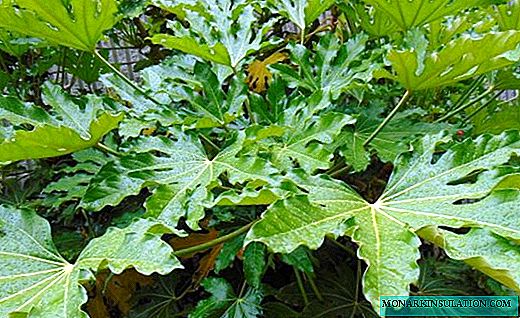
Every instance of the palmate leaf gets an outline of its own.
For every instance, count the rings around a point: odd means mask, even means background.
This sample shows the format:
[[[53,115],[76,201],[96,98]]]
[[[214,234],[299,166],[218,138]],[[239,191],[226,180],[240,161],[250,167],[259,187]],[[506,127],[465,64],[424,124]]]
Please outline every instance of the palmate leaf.
[[[291,108],[286,111],[286,118],[280,126],[256,127],[252,127],[249,131],[250,138],[256,142],[255,146],[264,149],[270,153],[270,159],[274,166],[284,171],[290,170],[296,165],[311,173],[318,169],[325,169],[329,167],[335,148],[331,145],[344,127],[355,122],[355,119],[351,116],[339,113],[329,113],[322,116],[312,116],[306,119],[308,108],[300,109],[301,113],[297,114],[297,109]]]
[[[402,51],[392,50],[387,57],[396,73],[396,79],[409,90],[413,91],[439,87],[452,84],[484,73],[511,65],[520,60],[520,31],[508,31],[504,32],[489,33],[477,38],[472,38],[468,36],[463,36],[446,44],[443,48],[433,53],[415,49]],[[421,46],[427,46],[426,42]]]
[[[441,0],[364,0],[364,2],[373,6],[379,11],[384,13],[390,18],[403,30],[407,30],[412,28],[421,26],[449,15],[457,15],[461,11],[469,8],[497,3],[499,1],[493,0]]]
[[[110,229],[105,235],[90,242],[74,264],[67,262],[58,252],[52,242],[49,223],[31,211],[20,211],[8,208],[0,207],[0,227],[2,234],[0,242],[0,315],[5,318],[10,314],[17,315],[26,314],[30,317],[57,317],[61,318],[72,317],[88,317],[80,308],[87,300],[86,290],[80,285],[80,281],[92,278],[90,271],[107,268],[117,274],[132,266],[142,274],[149,275],[154,272],[165,274],[183,266],[173,257],[171,248],[160,237],[160,231],[151,232],[154,223],[143,220],[139,221],[124,229]]]
[[[420,256],[418,234],[435,242],[445,239],[468,256],[459,258],[470,261],[477,257],[464,246],[474,240],[475,234],[452,237],[438,231],[437,236],[425,235],[442,226],[454,228],[469,227],[485,229],[494,235],[495,239],[512,244],[507,254],[502,254],[502,264],[519,262],[516,245],[520,240],[520,223],[517,218],[520,200],[519,189],[505,189],[493,190],[501,179],[496,167],[508,162],[512,154],[520,152],[520,135],[516,130],[497,136],[484,135],[473,141],[469,139],[453,146],[439,158],[435,148],[439,142],[451,140],[438,135],[425,137],[413,146],[414,151],[401,155],[397,161],[395,170],[383,195],[374,203],[367,202],[344,183],[323,177],[306,177],[299,173],[292,177],[298,186],[308,191],[308,195],[299,195],[276,203],[268,209],[262,220],[251,229],[246,238],[246,242],[258,241],[263,242],[276,252],[288,253],[302,244],[314,249],[320,246],[326,234],[341,235],[353,232],[352,238],[359,246],[358,255],[369,265],[364,277],[364,293],[377,310],[380,295],[403,295],[408,293],[410,284],[418,278],[419,271],[416,261]],[[516,289],[519,283],[516,277],[498,267],[498,262],[490,251],[483,247],[481,257],[493,260],[488,262],[471,262],[473,266],[495,277],[495,272],[500,272],[501,281]],[[499,246],[506,249],[508,244]]]
[[[267,1],[274,7],[274,9],[287,18],[302,30],[302,32],[305,32],[306,26],[310,24],[334,4],[335,0],[327,0],[323,1],[319,0],[271,0]]]
[[[72,157],[78,163],[74,166],[67,166],[55,173],[61,177],[58,180],[47,185],[41,192],[45,195],[41,203],[42,205],[59,209],[62,204],[72,201],[80,201],[84,196],[92,179],[109,160],[102,152],[94,149],[87,149],[73,154]]]
[[[212,294],[210,297],[199,302],[197,306],[189,315],[190,318],[232,318],[236,317],[251,318],[259,317],[262,313],[260,304],[263,298],[261,291],[256,289],[250,288],[242,295],[237,297],[233,290],[232,286],[224,279],[220,278],[207,278],[202,283],[205,290]]]
[[[235,142],[223,150],[214,158],[209,158],[200,143],[187,135],[179,135],[177,142],[164,138],[158,138],[150,137],[135,145],[132,150],[139,153],[123,157],[120,161],[110,163],[103,167],[93,180],[83,200],[83,206],[91,210],[99,210],[108,205],[114,206],[120,203],[126,196],[138,194],[143,187],[154,185],[159,185],[146,203],[147,212],[146,216],[155,218],[174,229],[181,217],[186,217],[187,224],[194,229],[198,229],[198,221],[204,217],[204,208],[212,205],[212,194],[208,191],[219,184],[219,176],[225,173],[229,182],[233,184],[254,180],[271,181],[271,175],[277,172],[264,160],[250,156],[236,156],[242,148],[244,134],[239,134]],[[158,157],[151,154],[152,150],[160,152],[165,156]]]
[[[52,109],[49,113],[39,107],[29,104],[25,104],[12,97],[0,97],[0,116],[16,127],[22,124],[27,124],[34,126],[32,130],[15,129],[13,134],[0,142],[0,162],[7,162],[31,159],[60,156],[95,146],[104,135],[116,128],[124,116],[120,114],[114,114],[104,110],[105,106],[101,98],[93,95],[88,96],[80,102],[73,101],[71,97],[67,95],[57,86],[50,84],[46,84],[43,89],[43,99]]]
[[[337,37],[330,35],[322,37],[317,47],[316,53],[312,53],[308,48],[298,44],[293,44],[291,48],[291,60],[297,64],[299,69],[296,71],[288,65],[280,64],[272,66],[282,78],[286,80],[291,87],[297,87],[311,93],[321,93],[325,104],[330,101],[336,100],[340,95],[348,90],[359,86],[365,84],[372,79],[372,74],[378,64],[363,56],[365,52],[365,45],[368,39],[368,36],[361,34],[342,45]]]
[[[68,7],[60,0],[41,1],[37,0],[5,0],[0,5],[0,28],[43,39],[55,44],[90,52],[94,51],[105,30],[110,29],[117,21],[115,14],[117,10],[117,2],[113,0],[67,0]]]
[[[189,29],[185,29],[180,23],[172,23],[171,28],[175,31],[175,36],[164,34],[154,35],[151,39],[153,43],[162,45],[168,48],[179,50],[185,53],[195,55],[206,60],[236,68],[247,55],[260,49],[263,37],[271,23],[265,23],[259,28],[255,27],[257,19],[252,1],[246,0],[240,0],[236,1],[226,0],[213,1],[209,0],[199,0],[181,1],[175,0],[173,1],[160,1],[160,6],[177,14],[185,14],[185,19],[190,25]]]
[[[394,162],[398,155],[403,152],[409,150],[411,141],[419,135],[430,134],[435,133],[447,128],[447,124],[432,124],[421,122],[415,122],[404,112],[397,116],[387,125],[384,128],[370,144],[369,151],[363,144],[375,130],[384,119],[380,117],[381,107],[371,107],[362,110],[356,119],[356,123],[341,133],[332,145],[332,147],[339,147],[341,153],[348,164],[352,165],[355,171],[360,171],[365,169],[370,162],[371,154],[375,152],[382,161],[387,162]]]

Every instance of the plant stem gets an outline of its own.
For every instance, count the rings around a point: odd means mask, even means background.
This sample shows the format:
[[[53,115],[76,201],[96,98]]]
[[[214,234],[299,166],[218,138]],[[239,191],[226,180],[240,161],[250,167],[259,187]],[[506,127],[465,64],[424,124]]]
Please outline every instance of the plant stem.
[[[174,256],[181,257],[193,254],[197,252],[203,251],[212,247],[220,244],[230,240],[248,231],[257,221],[250,223],[235,231],[228,234],[202,244],[191,247],[174,252]]]
[[[98,142],[95,147],[102,151],[116,156],[121,157],[122,155],[121,153],[107,146],[100,142]]]
[[[390,113],[371,135],[364,143],[365,147],[369,145],[376,137],[382,130],[391,120],[397,113],[400,108],[408,101],[411,95],[411,91],[407,90],[399,102]]]
[[[323,300],[323,298],[320,292],[315,283],[314,278],[310,275],[306,275],[306,276],[308,279],[311,286],[311,288],[316,296],[318,300],[322,302]]]
[[[305,28],[301,28],[300,39],[300,40],[301,43],[299,44],[304,45],[305,43]]]
[[[94,50],[94,55],[103,63],[109,68],[119,77],[125,82],[145,97],[154,103],[158,105],[162,105],[163,104],[151,96],[145,91],[135,83],[131,80],[118,69],[102,56],[98,50]]]
[[[491,86],[491,87],[475,99],[465,104],[450,112],[444,116],[435,121],[434,123],[438,123],[444,121],[461,112],[468,108],[477,103],[492,93],[494,89],[494,86]]]
[[[293,267],[294,273],[296,278],[298,287],[302,296],[305,305],[308,305],[309,303],[308,297],[304,287],[301,275],[298,269],[294,266]]]
[[[250,103],[249,99],[246,99],[244,103],[245,109],[247,113],[247,115],[250,120],[252,124],[256,124],[256,120],[250,105]]]
[[[484,104],[483,105],[479,107],[464,120],[463,123],[466,123],[477,114],[481,111],[487,107],[497,98],[502,94],[503,94],[505,90],[501,90],[494,96]]]
[[[346,246],[340,243],[335,239],[327,236],[326,238],[328,238],[330,242],[331,242],[341,249],[349,254],[354,257],[357,258],[357,256],[356,252],[349,247]]]
[[[471,95],[485,79],[485,75],[482,75],[478,77],[466,91],[463,96],[462,95],[452,107],[448,108],[448,111],[452,111],[450,110],[456,109],[462,105],[468,100]]]
[[[216,144],[203,134],[202,133],[198,135],[205,141],[218,152],[222,151],[221,150],[221,148],[216,145]]]
[[[342,168],[332,172],[333,173],[329,173],[329,176],[333,178],[340,176],[345,172],[349,170],[352,167],[349,165],[344,166],[346,167],[342,167]]]

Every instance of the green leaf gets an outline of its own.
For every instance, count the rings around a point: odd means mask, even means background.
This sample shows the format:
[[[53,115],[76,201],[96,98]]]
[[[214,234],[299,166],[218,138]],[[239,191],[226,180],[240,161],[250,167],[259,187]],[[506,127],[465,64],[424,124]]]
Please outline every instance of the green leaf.
[[[219,274],[218,273],[227,268],[232,264],[240,250],[242,249],[245,235],[240,236],[236,237],[229,241],[224,244],[221,251],[218,256],[215,263],[215,273]]]
[[[217,43],[211,47],[205,44],[199,44],[195,38],[189,36],[177,37],[166,34],[156,34],[151,39],[152,43],[161,45],[168,48],[178,50],[188,54],[193,54],[205,60],[210,61],[224,65],[231,66],[231,62],[230,57],[226,48],[222,43]]]
[[[350,116],[338,113],[328,113],[320,117],[314,116],[307,120],[302,118],[297,114],[293,114],[287,117],[284,128],[285,132],[281,138],[265,138],[261,144],[269,150],[271,154],[271,160],[275,166],[282,170],[289,170],[293,167],[295,162],[301,167],[310,173],[318,169],[324,169],[329,168],[334,151],[333,147],[328,147],[340,133],[343,127],[356,121]],[[259,130],[251,129],[251,135],[260,138],[265,131],[262,129]],[[277,135],[280,131],[277,129],[272,131]],[[306,116],[305,110],[300,116]]]
[[[314,271],[313,265],[310,257],[311,255],[308,249],[303,246],[300,246],[290,253],[282,255],[282,261],[289,265],[294,266],[301,271],[307,273],[313,273]]]
[[[266,267],[266,246],[263,244],[254,242],[246,247],[244,254],[244,265],[243,265],[245,277],[248,284],[255,288],[259,288],[261,284],[261,280],[265,271]]]
[[[385,13],[372,7],[367,9],[367,7],[362,3],[346,3],[344,4],[339,4],[339,8],[343,10],[350,18],[354,19],[356,18],[362,29],[364,31],[371,35],[380,37],[390,35],[399,29],[398,25]]]
[[[252,318],[259,317],[262,313],[260,303],[263,298],[262,293],[258,290],[251,288],[248,289],[243,296],[236,296],[231,285],[225,279],[219,278],[207,278],[201,283],[205,290],[212,295],[208,298],[203,300],[198,303],[196,308],[190,313],[189,318],[231,318],[235,317]]]
[[[403,295],[408,293],[410,284],[416,280],[419,274],[417,263],[420,230],[429,227],[437,228],[441,226],[454,228],[469,227],[486,229],[513,243],[520,239],[520,225],[513,211],[519,210],[520,196],[518,189],[493,190],[502,179],[497,167],[508,162],[513,153],[518,153],[520,146],[520,134],[516,131],[510,131],[498,136],[483,135],[474,141],[469,139],[454,145],[439,157],[436,148],[437,143],[451,141],[441,135],[427,136],[413,145],[414,152],[403,153],[397,161],[388,185],[382,196],[374,203],[367,202],[349,187],[341,182],[322,177],[307,177],[300,173],[291,176],[299,187],[308,191],[308,195],[298,195],[276,203],[268,209],[261,221],[253,226],[246,238],[246,244],[255,241],[263,242],[275,252],[288,253],[302,244],[316,250],[322,243],[325,235],[330,234],[337,236],[347,234],[347,229],[354,228],[352,238],[360,246],[358,255],[369,264],[364,280],[365,295],[377,310],[380,295]]]
[[[496,19],[497,23],[502,31],[513,30],[520,30],[520,1],[516,0],[512,0],[505,4],[494,7],[494,18]]]
[[[115,14],[117,10],[117,2],[113,0],[67,0],[68,7],[60,0],[49,0],[44,2],[37,0],[7,0],[2,2],[0,9],[0,27],[12,31],[46,40],[52,43],[86,51],[93,52],[103,35],[104,31],[110,29],[117,21]]]
[[[334,4],[335,0],[327,0],[323,1],[315,0],[270,0],[269,2],[277,12],[286,17],[303,31],[305,33],[306,26],[310,24]]]
[[[216,75],[207,64],[197,63],[194,70],[197,78],[202,85],[203,93],[200,94],[187,90],[185,99],[190,103],[193,109],[199,113],[203,118],[199,120],[198,127],[205,127],[222,126],[234,120],[241,111],[241,108],[246,98],[246,85],[238,80],[233,80],[226,95],[221,88],[223,84],[219,81]]]
[[[152,37],[152,42],[193,55],[221,64],[236,68],[245,57],[261,48],[262,39],[272,23],[265,23],[260,27],[256,27],[258,19],[253,5],[247,0],[232,1],[228,0],[213,1],[207,0],[198,0],[184,1],[174,0],[166,3],[162,2],[162,7],[177,14],[181,13],[185,15],[185,19],[189,22],[189,30],[180,23],[171,23],[170,27],[174,30],[175,36],[160,34]]]
[[[450,258],[464,261],[472,267],[477,269],[505,285],[517,291],[520,291],[520,246],[498,235],[487,229],[474,228],[469,233],[462,235],[453,233],[445,230],[431,231],[431,229],[425,229],[420,234],[443,247]]]
[[[316,50],[314,54],[304,46],[299,44],[294,44],[290,47],[291,53],[291,60],[298,65],[299,70],[297,72],[287,65],[281,64],[273,65],[272,68],[278,71],[282,78],[286,80],[290,87],[297,87],[312,94],[317,92],[321,93],[324,99],[324,103],[331,101],[337,100],[341,94],[353,88],[358,87],[368,82],[372,79],[372,73],[378,65],[369,58],[364,58],[365,46],[369,36],[361,34],[342,44],[334,35],[326,35],[321,38]]]
[[[99,210],[108,205],[117,206],[126,196],[138,194],[142,188],[154,184],[160,184],[146,203],[147,212],[146,216],[156,218],[174,229],[181,217],[186,216],[187,224],[194,229],[198,229],[198,221],[204,217],[204,208],[212,205],[212,195],[209,191],[219,183],[218,177],[226,172],[229,181],[233,184],[245,182],[249,180],[262,180],[267,183],[276,171],[260,158],[256,158],[249,156],[236,156],[242,148],[244,138],[243,134],[239,134],[237,140],[211,160],[208,156],[200,143],[187,135],[179,135],[177,142],[166,138],[144,138],[132,149],[141,153],[123,157],[117,162],[113,162],[105,165],[93,180],[83,200],[83,206],[91,210]],[[150,151],[158,151],[166,155],[161,157],[153,156]]]
[[[450,42],[438,51],[425,53],[414,49],[402,51],[391,50],[388,57],[397,75],[397,80],[409,90],[413,91],[446,86],[490,71],[499,69],[513,64],[520,59],[520,31],[507,31],[505,32],[489,33],[477,38],[463,36]]]
[[[484,133],[492,133],[496,134],[507,130],[520,128],[520,103],[516,101],[510,104],[506,104],[499,107],[489,107],[489,110],[483,110],[471,119],[475,127],[474,133],[478,135]]]
[[[154,272],[167,273],[182,266],[173,256],[171,248],[160,239],[160,234],[152,234],[147,231],[155,224],[142,220],[125,229],[113,229],[108,231],[106,235],[91,242],[79,257],[75,264],[70,264],[59,255],[52,242],[49,223],[31,211],[21,211],[0,207],[0,228],[2,235],[0,239],[0,314],[4,317],[17,314],[29,314],[40,317],[88,317],[80,308],[87,300],[87,294],[79,282],[92,277],[88,272],[108,267],[116,273],[120,273],[128,267],[133,266],[142,273],[148,275]]]
[[[332,146],[339,148],[347,163],[353,167],[355,171],[361,171],[365,169],[370,162],[371,155],[375,152],[382,161],[387,162],[393,162],[399,154],[408,150],[411,142],[415,137],[429,133],[430,134],[435,133],[447,128],[448,125],[442,124],[432,124],[415,121],[409,118],[413,113],[404,112],[395,117],[377,136],[371,143],[368,150],[363,144],[383,121],[383,119],[380,115],[383,105],[378,105],[373,107],[362,109],[356,120],[354,127],[344,130],[335,141]]]
[[[60,175],[60,179],[47,185],[42,192],[45,196],[41,203],[45,206],[58,208],[63,204],[70,201],[80,201],[84,196],[92,179],[108,161],[108,158],[99,151],[92,149],[88,149],[72,154],[77,163],[74,167],[67,166],[56,173]]]
[[[450,15],[457,15],[462,11],[469,8],[493,4],[497,2],[493,0],[469,0],[461,1],[439,0],[435,1],[423,0],[364,0],[364,2],[373,6],[379,11],[384,13],[390,18],[403,30],[407,30],[412,28],[421,26]]]
[[[28,104],[24,104],[12,97],[0,97],[0,115],[13,125],[29,124],[35,127],[31,130],[19,129],[11,136],[0,143],[0,162],[4,162],[60,156],[95,146],[104,135],[116,128],[123,117],[123,114],[114,115],[106,111],[100,111],[105,107],[102,99],[92,94],[83,100],[75,102],[58,87],[47,83],[43,89],[43,99],[52,109],[51,113],[45,112],[42,108]],[[101,112],[101,116],[96,115]]]
[[[119,121],[123,118],[122,114],[115,116],[108,113],[105,113],[90,123],[89,133],[92,137],[86,140],[80,137],[76,132],[69,128],[46,125],[37,127],[31,131],[17,130],[13,137],[8,140],[4,140],[0,145],[0,162],[18,161],[22,160],[61,156],[95,146],[104,135],[117,127]]]
[[[173,250],[161,237],[165,232],[163,227],[155,222],[139,219],[127,227],[122,229],[116,228],[111,228],[102,236],[91,241],[82,252],[76,262],[76,267],[87,268],[97,270],[99,266],[110,269],[115,274],[120,274],[127,268],[132,267],[142,274],[147,275],[154,273],[165,275],[177,268],[182,268],[181,262],[173,256]]]
[[[16,32],[10,32],[4,29],[0,29],[0,50],[1,50],[11,55],[16,57],[20,57],[28,51],[34,46],[38,45],[38,40],[36,39],[27,38],[23,39],[20,35],[16,34]]]

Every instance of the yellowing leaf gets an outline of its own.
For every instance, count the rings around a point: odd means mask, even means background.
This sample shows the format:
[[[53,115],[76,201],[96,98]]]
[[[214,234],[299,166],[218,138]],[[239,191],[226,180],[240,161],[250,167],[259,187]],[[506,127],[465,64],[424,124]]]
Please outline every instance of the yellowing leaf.
[[[256,60],[251,63],[248,68],[248,73],[247,82],[251,90],[252,90],[258,93],[264,92],[266,90],[266,86],[269,84],[272,79],[272,73],[268,70],[267,66],[275,63],[284,61],[288,58],[287,54],[283,53],[277,52],[268,57],[264,61],[260,61]]]

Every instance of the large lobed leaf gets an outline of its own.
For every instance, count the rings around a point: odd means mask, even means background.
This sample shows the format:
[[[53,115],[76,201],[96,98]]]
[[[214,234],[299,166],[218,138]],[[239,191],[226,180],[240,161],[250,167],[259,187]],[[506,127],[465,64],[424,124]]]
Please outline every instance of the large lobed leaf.
[[[219,178],[225,172],[229,182],[233,184],[245,182],[251,180],[271,181],[271,175],[277,171],[264,160],[250,156],[236,156],[242,148],[244,134],[239,134],[237,140],[218,154],[213,158],[209,158],[202,146],[197,140],[187,135],[179,135],[177,142],[166,138],[155,138],[151,137],[140,142],[133,147],[132,151],[138,153],[128,155],[122,158],[117,162],[111,162],[104,166],[93,180],[83,199],[83,206],[92,210],[99,210],[108,205],[114,206],[120,203],[125,197],[138,194],[145,186],[158,185],[153,194],[146,203],[147,215],[163,222],[172,228],[176,227],[177,223],[181,217],[186,217],[187,224],[194,229],[198,229],[198,221],[204,217],[204,208],[212,205],[212,195],[209,191],[220,183]],[[164,156],[160,157],[152,155],[153,150],[161,152]]]
[[[446,16],[459,14],[463,10],[474,7],[488,5],[498,2],[494,0],[417,0],[364,0],[364,2],[373,6],[379,11],[387,15],[396,24],[403,30],[406,30],[424,25],[433,21],[441,19]]]
[[[190,25],[189,29],[185,29],[179,22],[170,24],[176,35],[159,34],[155,35],[151,39],[153,43],[162,45],[168,48],[179,50],[185,53],[195,55],[206,60],[236,68],[247,55],[260,49],[264,35],[270,27],[270,23],[266,23],[260,28],[254,27],[257,19],[253,3],[247,0],[240,0],[236,1],[224,0],[213,1],[207,0],[200,0],[176,1],[161,1],[157,3],[162,7],[179,15],[183,15]]]
[[[117,21],[115,14],[117,10],[117,2],[113,0],[67,0],[67,7],[62,0],[4,0],[0,5],[0,27],[26,35],[43,39],[55,44],[90,52],[94,51],[105,30],[110,29]]]
[[[416,261],[419,257],[419,235],[434,242],[446,241],[447,251],[513,288],[518,289],[518,276],[501,264],[514,264],[520,262],[517,244],[520,240],[520,223],[518,219],[520,193],[518,189],[493,189],[501,180],[499,172],[496,168],[508,161],[512,154],[520,152],[520,134],[516,131],[511,131],[498,136],[483,135],[474,141],[468,140],[452,146],[444,155],[436,153],[436,144],[450,140],[441,135],[427,136],[414,145],[414,151],[405,153],[399,157],[387,188],[376,203],[368,203],[349,187],[341,182],[323,177],[308,177],[300,172],[292,176],[298,186],[308,191],[308,195],[299,195],[276,203],[268,209],[262,220],[251,229],[246,238],[246,242],[258,241],[266,243],[273,251],[287,253],[304,244],[314,249],[321,245],[325,235],[342,235],[353,232],[352,237],[359,246],[358,255],[369,265],[364,277],[364,293],[377,309],[380,295],[401,295],[409,293],[409,285],[417,279],[419,272]],[[478,238],[498,242],[494,248],[509,252],[495,255],[490,249],[494,242],[473,251],[467,246],[474,246]],[[440,231],[440,227],[485,229],[484,233],[476,230],[467,235],[458,235]]]
[[[26,123],[33,126],[32,130],[15,129],[13,134],[0,141],[0,162],[7,162],[31,159],[61,156],[70,153],[95,146],[104,135],[116,128],[124,116],[120,114],[113,114],[108,111],[104,110],[105,106],[102,99],[92,95],[87,97],[82,103],[75,101],[56,86],[48,84],[44,87],[43,99],[53,110],[49,113],[37,106],[23,103],[13,97],[0,97],[0,116],[16,127]]]
[[[423,43],[412,50],[398,51],[394,50],[390,52],[388,57],[396,73],[396,79],[409,90],[414,91],[445,86],[494,70],[500,69],[513,64],[520,59],[520,31],[504,31],[506,32],[488,33],[475,39],[466,35],[450,42],[436,52],[426,52],[422,47],[426,47],[428,43]]]
[[[86,290],[79,283],[93,277],[89,272],[107,268],[118,274],[132,266],[142,274],[149,275],[154,272],[165,274],[176,268],[181,268],[180,262],[172,255],[172,250],[160,237],[160,231],[151,232],[155,224],[142,219],[124,229],[111,229],[103,236],[90,242],[74,264],[69,263],[58,252],[52,242],[49,223],[31,211],[20,211],[0,206],[0,228],[2,235],[0,239],[0,316],[5,317],[11,314],[26,314],[32,317],[64,318],[69,317],[88,317],[80,308],[87,300]]]
[[[317,93],[322,94],[323,98],[323,103],[328,106],[328,103],[337,100],[341,94],[365,84],[371,80],[373,71],[377,68],[377,64],[369,58],[364,58],[365,50],[365,45],[368,40],[368,36],[361,34],[342,44],[336,36],[329,35],[322,37],[316,49],[316,53],[314,54],[304,46],[299,44],[294,44],[290,47],[292,61],[296,62],[298,66],[298,71],[284,64],[273,65],[272,67],[288,82],[290,86],[299,88],[312,94]]]

